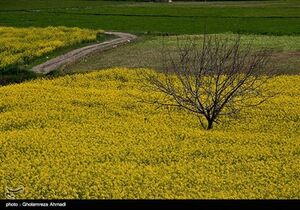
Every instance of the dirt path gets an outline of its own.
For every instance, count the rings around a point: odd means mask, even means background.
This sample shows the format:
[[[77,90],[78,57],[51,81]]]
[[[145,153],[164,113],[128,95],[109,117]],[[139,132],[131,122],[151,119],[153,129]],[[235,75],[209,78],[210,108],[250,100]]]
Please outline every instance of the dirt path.
[[[98,44],[93,44],[88,46],[73,50],[67,53],[49,60],[46,62],[38,65],[32,68],[32,71],[39,73],[46,74],[56,69],[57,69],[63,65],[71,63],[89,54],[96,52],[103,51],[114,48],[118,46],[129,42],[137,38],[138,37],[132,34],[117,32],[105,32],[105,34],[118,36],[118,38],[100,43]]]

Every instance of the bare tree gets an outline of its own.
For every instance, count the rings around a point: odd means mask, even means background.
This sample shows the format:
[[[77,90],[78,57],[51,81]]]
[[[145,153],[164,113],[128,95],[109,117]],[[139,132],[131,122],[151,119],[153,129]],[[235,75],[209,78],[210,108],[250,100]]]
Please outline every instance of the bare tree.
[[[226,38],[215,35],[204,35],[203,39],[187,38],[182,42],[178,38],[176,51],[164,48],[161,54],[164,66],[163,71],[159,72],[146,74],[146,78],[147,84],[156,91],[163,93],[164,97],[157,97],[148,101],[161,106],[172,106],[179,107],[197,116],[202,127],[209,130],[213,128],[214,124],[219,122],[222,116],[232,116],[237,114],[242,108],[256,106],[260,104],[270,97],[268,93],[266,83],[272,75],[266,69],[270,55],[270,51],[265,49],[258,50],[253,48],[251,43],[242,44],[241,37],[230,38]]]

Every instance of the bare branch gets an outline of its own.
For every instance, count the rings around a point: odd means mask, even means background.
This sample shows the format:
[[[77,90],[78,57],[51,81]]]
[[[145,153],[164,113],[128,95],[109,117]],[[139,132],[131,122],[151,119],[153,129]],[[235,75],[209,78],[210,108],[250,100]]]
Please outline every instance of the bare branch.
[[[177,37],[177,51],[167,49],[164,45],[161,54],[161,58],[164,64],[165,71],[161,73],[156,73],[146,74],[145,78],[149,86],[154,90],[166,96],[163,100],[161,99],[152,100],[150,103],[157,104],[160,106],[176,106],[194,114],[198,117],[201,126],[207,129],[211,129],[214,123],[220,123],[220,116],[233,116],[240,112],[242,108],[257,106],[266,101],[270,96],[265,92],[267,82],[274,75],[268,74],[265,70],[269,61],[270,51],[265,49],[259,50],[255,50],[250,42],[245,44],[241,42],[241,37],[238,36],[233,39],[226,38],[216,35],[204,35],[199,43],[199,37],[195,38],[188,37],[183,41]],[[205,118],[207,123],[202,122]]]

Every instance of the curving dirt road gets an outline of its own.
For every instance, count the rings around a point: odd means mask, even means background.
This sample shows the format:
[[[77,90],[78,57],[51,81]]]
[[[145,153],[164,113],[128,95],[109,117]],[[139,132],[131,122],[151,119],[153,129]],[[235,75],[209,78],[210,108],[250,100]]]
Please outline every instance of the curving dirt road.
[[[46,62],[38,65],[32,68],[32,71],[39,73],[46,74],[56,69],[57,69],[63,65],[71,63],[89,54],[100,51],[103,51],[114,48],[120,45],[130,42],[135,39],[137,38],[137,36],[132,34],[119,32],[105,32],[105,34],[118,36],[118,38],[100,43],[91,45],[77,49],[71,51],[67,53],[54,58],[49,60]]]

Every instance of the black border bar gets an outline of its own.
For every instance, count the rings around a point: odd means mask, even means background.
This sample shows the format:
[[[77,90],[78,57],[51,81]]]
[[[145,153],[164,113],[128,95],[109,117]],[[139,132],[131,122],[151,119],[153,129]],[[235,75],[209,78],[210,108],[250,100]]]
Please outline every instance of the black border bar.
[[[300,210],[300,200],[0,200],[0,209],[50,209],[73,209],[77,208],[84,209],[101,209],[105,210],[120,209],[118,210],[127,209],[133,210],[154,209],[187,210],[242,210],[246,209],[259,210],[259,209],[266,210]]]

